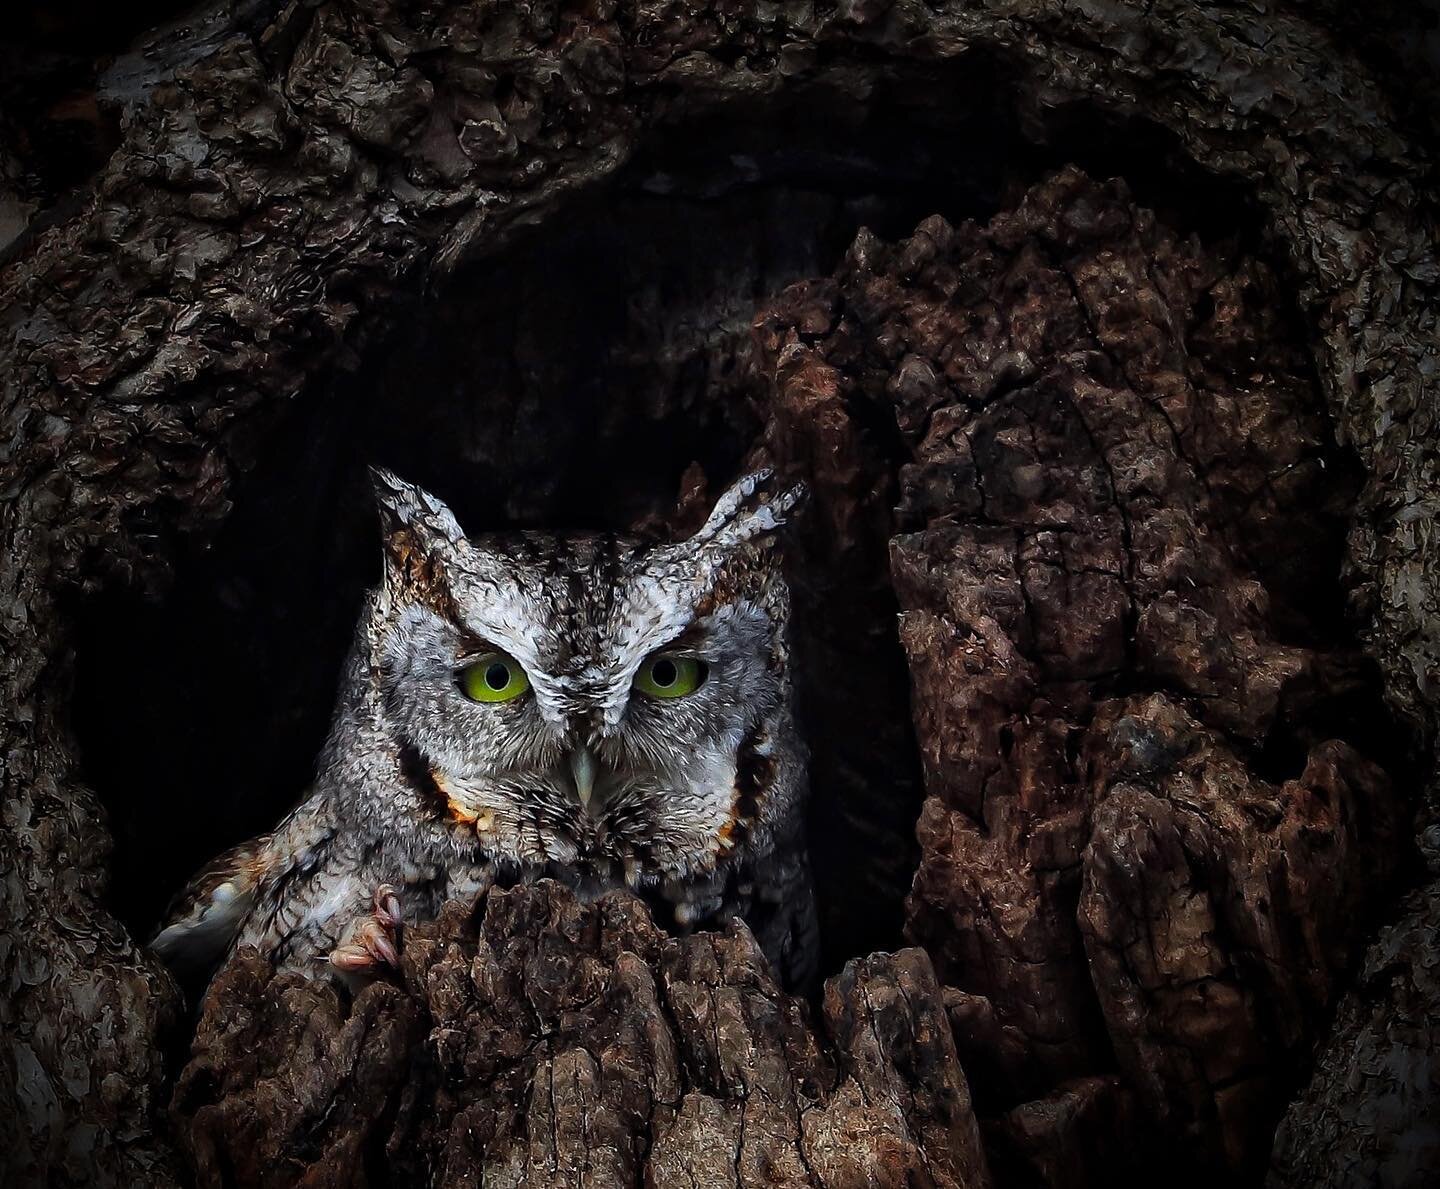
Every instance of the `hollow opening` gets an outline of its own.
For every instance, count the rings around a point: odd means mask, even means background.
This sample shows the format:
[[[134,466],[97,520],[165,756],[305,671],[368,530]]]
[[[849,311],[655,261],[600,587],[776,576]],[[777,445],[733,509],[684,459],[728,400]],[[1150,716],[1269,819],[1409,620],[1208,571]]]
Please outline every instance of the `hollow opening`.
[[[303,793],[328,724],[338,676],[365,588],[378,577],[379,546],[363,468],[381,462],[446,499],[469,532],[514,528],[657,529],[673,519],[680,492],[702,481],[713,495],[765,435],[767,394],[750,331],[758,307],[796,279],[828,275],[862,226],[895,239],[935,212],[955,223],[1002,209],[1050,169],[1076,161],[1098,178],[1123,173],[1139,200],[1181,229],[1261,240],[1257,215],[1236,189],[1193,170],[1167,135],[1078,106],[1051,113],[1043,130],[1021,128],[997,64],[973,60],[946,72],[913,69],[857,96],[843,82],[657,130],[626,167],[442,281],[373,309],[329,376],[319,376],[258,443],[241,444],[257,461],[235,486],[234,510],[211,542],[176,544],[175,583],[158,598],[115,589],[94,598],[81,611],[75,719],[90,778],[107,804],[116,841],[111,902],[124,923],[144,937],[193,870],[225,847],[271,827]],[[798,696],[815,767],[811,819],[828,973],[851,955],[901,945],[902,903],[918,858],[913,830],[923,796],[904,659],[894,634],[894,596],[869,604],[861,615],[880,678],[863,693],[875,734],[861,747],[842,747],[832,707],[852,677],[825,623],[845,593],[808,554],[809,571],[795,574]],[[885,820],[847,821],[847,789],[884,787]],[[882,552],[874,585],[889,590]],[[1340,524],[1325,538],[1339,560]]]

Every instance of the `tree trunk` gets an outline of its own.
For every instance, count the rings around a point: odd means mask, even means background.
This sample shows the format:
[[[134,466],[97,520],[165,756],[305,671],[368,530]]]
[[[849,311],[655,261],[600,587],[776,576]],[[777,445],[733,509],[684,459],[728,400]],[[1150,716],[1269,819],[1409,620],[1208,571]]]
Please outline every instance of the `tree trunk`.
[[[118,145],[88,187],[36,215],[26,194],[0,207],[24,231],[0,254],[2,813],[0,817],[0,1145],[9,1184],[510,1183],[1084,1185],[1134,1177],[1417,1186],[1435,1176],[1433,942],[1440,849],[1432,768],[1440,655],[1436,505],[1434,223],[1423,107],[1392,102],[1373,37],[1344,42],[1328,6],[1006,3],[428,5],[216,3],[111,65],[98,93],[120,122]],[[210,988],[191,1047],[178,989],[135,941],[192,864],[273,820],[298,793],[367,563],[360,466],[383,460],[445,495],[471,530],[537,522],[663,526],[757,453],[811,484],[792,550],[804,719],[814,757],[814,841],[832,978],[817,1013],[776,990],[745,932],[668,939],[623,898],[580,907],[552,885],[501,892],[411,932],[401,977],[349,998],[237,957]]]

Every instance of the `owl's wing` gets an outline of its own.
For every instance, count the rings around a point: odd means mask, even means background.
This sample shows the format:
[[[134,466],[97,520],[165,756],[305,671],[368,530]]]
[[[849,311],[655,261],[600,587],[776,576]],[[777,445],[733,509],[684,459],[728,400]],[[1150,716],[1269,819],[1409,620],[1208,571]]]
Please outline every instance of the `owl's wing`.
[[[186,973],[212,968],[226,951],[255,902],[256,896],[275,862],[271,835],[265,835],[230,849],[199,871],[172,905],[165,924],[149,945],[171,969]]]

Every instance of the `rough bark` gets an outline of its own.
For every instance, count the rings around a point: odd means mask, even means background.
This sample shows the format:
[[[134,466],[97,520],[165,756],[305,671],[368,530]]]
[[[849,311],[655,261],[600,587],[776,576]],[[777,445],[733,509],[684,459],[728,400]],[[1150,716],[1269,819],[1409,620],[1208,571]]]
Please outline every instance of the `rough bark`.
[[[970,1068],[984,1071],[990,1108],[1058,1093],[1067,1079],[1104,1076],[1117,1064],[1153,1122],[1189,1147],[1191,1168],[1262,1169],[1287,1091],[1403,857],[1399,807],[1386,774],[1378,689],[1337,627],[1334,580],[1349,494],[1343,460],[1327,445],[1323,409],[1284,325],[1274,277],[1246,254],[1175,237],[1115,184],[1099,186],[1072,170],[1039,187],[984,228],[931,219],[893,248],[862,234],[834,280],[794,286],[759,323],[775,377],[776,453],[808,471],[831,514],[850,507],[819,459],[854,457],[887,419],[899,428],[886,467],[898,467],[900,498],[890,564],[914,686],[913,713],[930,795],[918,824],[922,857],[909,902],[907,934],[935,957]]]
[[[922,71],[929,108],[942,111],[974,68],[991,70],[1031,139],[1064,136],[1076,112],[1160,126],[1189,163],[1242,189],[1259,211],[1336,432],[1363,470],[1347,552],[1354,606],[1391,707],[1428,747],[1435,733],[1440,548],[1430,527],[1436,500],[1434,233],[1423,154],[1407,141],[1370,69],[1299,11],[1203,4],[775,5],[409,6],[338,0],[318,5],[220,5],[153,56],[120,63],[106,96],[121,111],[122,142],[76,208],[31,224],[0,260],[0,492],[0,756],[0,913],[1,1149],[20,1183],[166,1184],[172,1164],[154,1125],[165,1082],[159,1041],[177,1012],[174,988],[108,915],[103,899],[109,833],[81,772],[70,716],[75,597],[103,586],[163,587],[182,548],[211,537],[286,407],[315,399],[319,377],[380,337],[394,302],[562,216],[566,199],[613,175],[655,133],[817,94],[859,107]],[[1312,840],[1334,847],[1343,893],[1373,861],[1384,821],[1334,824],[1327,816],[1378,789],[1366,760],[1322,741],[1283,781],[1257,771],[1247,751],[1278,712],[1220,657],[1199,718],[1160,692],[1087,717],[1095,774],[1066,785],[1075,813],[1018,804],[990,837],[969,836],[963,822],[986,811],[937,764],[941,708],[920,703],[920,733],[930,739],[932,799],[922,825],[932,874],[945,824],[1034,910],[1038,966],[1001,929],[941,935],[915,911],[910,929],[935,941],[961,1038],[1011,1080],[1007,1135],[1066,1134],[1065,1116],[1121,1117],[1103,1079],[1071,1092],[1062,1078],[1093,1069],[1098,1036],[1118,1036],[1117,1057],[1151,1111],[1189,1103],[1176,1125],[1198,1143],[1218,1135],[1247,1166],[1259,1143],[1221,1109],[1218,1071],[1179,1069],[1146,1056],[1156,1037],[1127,1029],[1127,1005],[1179,984],[1139,973],[1088,1001],[1082,960],[1124,943],[1126,921],[1099,909],[1130,894],[1126,865],[1161,846],[1178,896],[1243,940],[1203,955],[1204,978],[1237,1000],[1230,1018],[1267,1069],[1290,1068],[1316,1027],[1353,934],[1328,939],[1322,922],[1354,919],[1303,875],[1315,937],[1265,937],[1268,909],[1235,889],[1323,859]],[[1179,601],[1141,602],[1118,578],[1113,552],[1074,567],[1036,534],[1035,553],[997,563],[999,607],[1027,582],[1081,582],[1098,629],[1067,640],[1020,642],[1051,665],[1091,673],[1117,645],[1114,616],[1130,605],[1150,670],[1193,685],[1210,628],[1245,627],[1244,574],[1185,622]],[[921,691],[936,660],[923,639],[948,573],[991,572],[952,525],[926,526],[926,491],[912,485],[905,499],[922,538],[896,544],[895,583],[912,596],[906,636]],[[1126,797],[1153,810],[1148,836],[1097,838],[1093,818]],[[1317,652],[1251,632],[1239,651],[1304,671]],[[1124,474],[1085,478],[1099,494],[1086,540],[1104,543]],[[1052,992],[1067,1014],[1054,1034],[1016,1024],[1022,1006]],[[1296,962],[1291,987],[1223,962],[1237,953]],[[1383,1034],[1396,1005],[1363,993],[1348,1025]],[[999,957],[976,983],[958,973],[960,950],[988,937]],[[1179,786],[1235,772],[1246,790],[1194,801]],[[1289,1002],[1306,1005],[1307,1021],[1294,1033],[1256,1021]],[[1018,764],[994,812],[1045,779]],[[1027,735],[1039,764],[1066,752],[1043,729]],[[924,539],[936,534],[958,553],[930,573]],[[1079,938],[1059,907],[1087,897]],[[696,1129],[721,1108],[697,1102],[688,1117]],[[1028,867],[1008,871],[1000,860],[1024,844]],[[1164,750],[1175,739],[1198,741],[1177,763]],[[1002,625],[976,643],[1014,644]],[[1176,498],[1222,501],[1189,485]],[[987,704],[1016,709],[1003,688]]]
[[[171,1109],[198,1186],[403,1184],[741,1186],[769,1184],[984,1189],[990,1183],[968,1092],[928,959],[916,949],[856,961],[826,986],[823,1013],[828,1044],[816,1041],[804,1005],[778,991],[748,930],[673,939],[656,930],[640,902],[623,893],[583,906],[557,883],[492,893],[478,913],[454,904],[436,925],[420,925],[406,937],[401,986],[379,981],[348,1002],[334,984],[274,975],[254,953],[233,960],[207,993],[203,1018]]]
[[[1433,884],[1406,897],[1397,921],[1383,930],[1365,957],[1356,985],[1340,1004],[1331,1034],[1317,1056],[1313,1078],[1287,1112],[1277,1133],[1268,1185],[1275,1189],[1306,1186],[1324,1189],[1363,1185],[1384,1188],[1425,1185],[1440,1167],[1440,1039],[1437,1035],[1435,1005],[1440,999],[1440,959],[1435,942],[1440,930],[1440,891]]]

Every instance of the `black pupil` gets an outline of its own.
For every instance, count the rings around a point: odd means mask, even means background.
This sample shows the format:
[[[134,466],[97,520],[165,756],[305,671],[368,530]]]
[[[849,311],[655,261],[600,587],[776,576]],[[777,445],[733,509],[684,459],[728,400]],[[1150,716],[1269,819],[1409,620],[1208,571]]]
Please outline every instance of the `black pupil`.
[[[510,681],[510,672],[508,666],[502,662],[496,662],[488,666],[484,675],[485,684],[493,690],[498,691],[505,689]]]
[[[663,658],[656,661],[652,668],[652,680],[658,687],[668,687],[674,684],[678,677],[678,669],[672,660]]]

